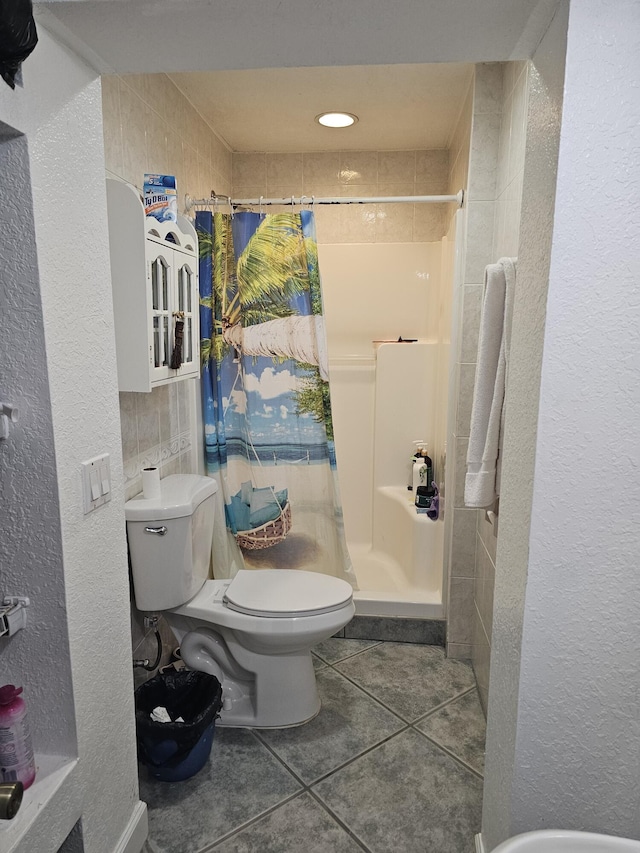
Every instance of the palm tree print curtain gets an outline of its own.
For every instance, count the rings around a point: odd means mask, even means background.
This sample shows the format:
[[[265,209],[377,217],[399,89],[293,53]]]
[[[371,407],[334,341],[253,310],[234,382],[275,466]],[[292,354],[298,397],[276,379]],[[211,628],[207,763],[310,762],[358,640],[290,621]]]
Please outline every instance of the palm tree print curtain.
[[[207,472],[219,481],[220,509],[213,559],[215,577],[231,577],[239,567],[296,568],[323,572],[355,582],[345,542],[337,480],[329,390],[326,344],[314,220],[311,211],[265,215],[247,212],[231,215],[201,211],[195,216],[200,248],[201,340],[203,407]],[[225,527],[219,522],[224,508]]]

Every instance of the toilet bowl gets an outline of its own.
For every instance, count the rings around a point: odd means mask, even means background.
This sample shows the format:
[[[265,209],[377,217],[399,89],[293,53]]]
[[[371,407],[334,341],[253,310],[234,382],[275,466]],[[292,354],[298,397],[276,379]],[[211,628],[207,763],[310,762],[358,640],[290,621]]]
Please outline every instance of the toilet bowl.
[[[618,837],[572,830],[540,830],[517,835],[494,848],[493,853],[640,853],[640,841]]]
[[[217,675],[223,686],[223,705],[219,726],[285,727],[306,722],[318,713],[320,706],[311,654],[312,646],[333,635],[351,620],[355,610],[350,585],[338,579],[310,572],[282,570],[241,570],[232,581],[206,581],[200,591],[186,604],[164,614],[180,641],[182,658],[189,667]],[[278,593],[289,594],[288,602],[278,602]]]
[[[284,727],[298,725],[314,717],[320,708],[311,653],[312,646],[333,635],[351,620],[355,612],[351,586],[344,580],[313,572],[272,569],[239,571],[232,580],[207,580],[213,530],[216,481],[195,475],[173,475],[162,480],[160,499],[149,501],[139,495],[126,503],[125,510],[135,596],[139,610],[162,611],[181,644],[181,657],[189,668],[214,674],[222,683],[223,705],[218,726]]]

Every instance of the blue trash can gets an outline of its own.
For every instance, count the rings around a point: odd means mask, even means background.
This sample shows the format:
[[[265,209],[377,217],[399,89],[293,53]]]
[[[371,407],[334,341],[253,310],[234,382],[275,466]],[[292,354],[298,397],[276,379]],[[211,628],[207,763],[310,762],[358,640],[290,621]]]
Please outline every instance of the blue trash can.
[[[198,773],[206,763],[209,757],[215,732],[215,722],[222,704],[222,689],[218,679],[206,673],[186,670],[161,673],[140,686],[135,693],[137,746],[139,759],[153,777],[168,782],[182,781]],[[158,706],[166,708],[172,722],[162,723],[151,719],[151,712]]]

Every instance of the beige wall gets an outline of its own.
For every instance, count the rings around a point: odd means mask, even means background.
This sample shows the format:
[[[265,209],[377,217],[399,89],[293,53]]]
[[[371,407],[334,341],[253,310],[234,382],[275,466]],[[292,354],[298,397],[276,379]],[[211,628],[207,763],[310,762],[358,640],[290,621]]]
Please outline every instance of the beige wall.
[[[107,76],[102,79],[105,156],[107,173],[122,179],[142,189],[144,173],[155,172],[176,175],[180,210],[184,212],[185,194],[198,198],[209,196],[212,189],[221,193],[229,193],[231,188],[232,156],[227,146],[211,129],[166,75],[145,75]],[[141,490],[140,469],[149,465],[160,466],[162,477],[172,473],[190,473],[196,470],[195,447],[192,433],[196,383],[188,380],[154,389],[151,393],[120,393],[120,404],[126,499]]]
[[[184,212],[185,194],[195,198],[209,197],[212,189],[220,193],[231,193],[232,152],[204,121],[166,75],[145,75],[107,76],[102,78],[102,94],[106,174],[120,178],[142,189],[144,174],[154,172],[176,175],[180,211]],[[141,490],[140,469],[149,465],[160,466],[162,477],[175,473],[194,473],[197,469],[194,424],[196,396],[199,392],[197,380],[187,380],[156,388],[150,393],[119,393],[125,493],[126,500]],[[133,649],[135,658],[154,657],[154,646],[143,626],[141,614],[133,610]],[[163,626],[167,649],[175,645],[172,634]],[[142,677],[143,670],[136,670],[136,677]]]
[[[236,198],[282,197],[303,195],[321,197],[356,197],[446,194],[449,174],[449,151],[441,149],[431,150],[293,153],[287,154],[242,153],[233,155],[233,193]],[[435,204],[356,205],[316,206],[315,215],[319,243],[371,243],[428,242],[440,240],[444,233],[448,206]]]

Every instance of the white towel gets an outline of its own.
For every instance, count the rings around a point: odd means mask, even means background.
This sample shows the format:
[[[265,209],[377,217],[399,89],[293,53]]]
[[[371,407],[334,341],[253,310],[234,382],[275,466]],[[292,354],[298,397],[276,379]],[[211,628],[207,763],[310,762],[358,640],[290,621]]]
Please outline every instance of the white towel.
[[[464,500],[466,506],[479,508],[493,505],[499,493],[500,483],[500,452],[504,428],[504,398],[509,355],[511,319],[516,272],[516,259],[502,258],[495,264],[487,265],[485,272],[485,286],[481,321],[468,453]]]

